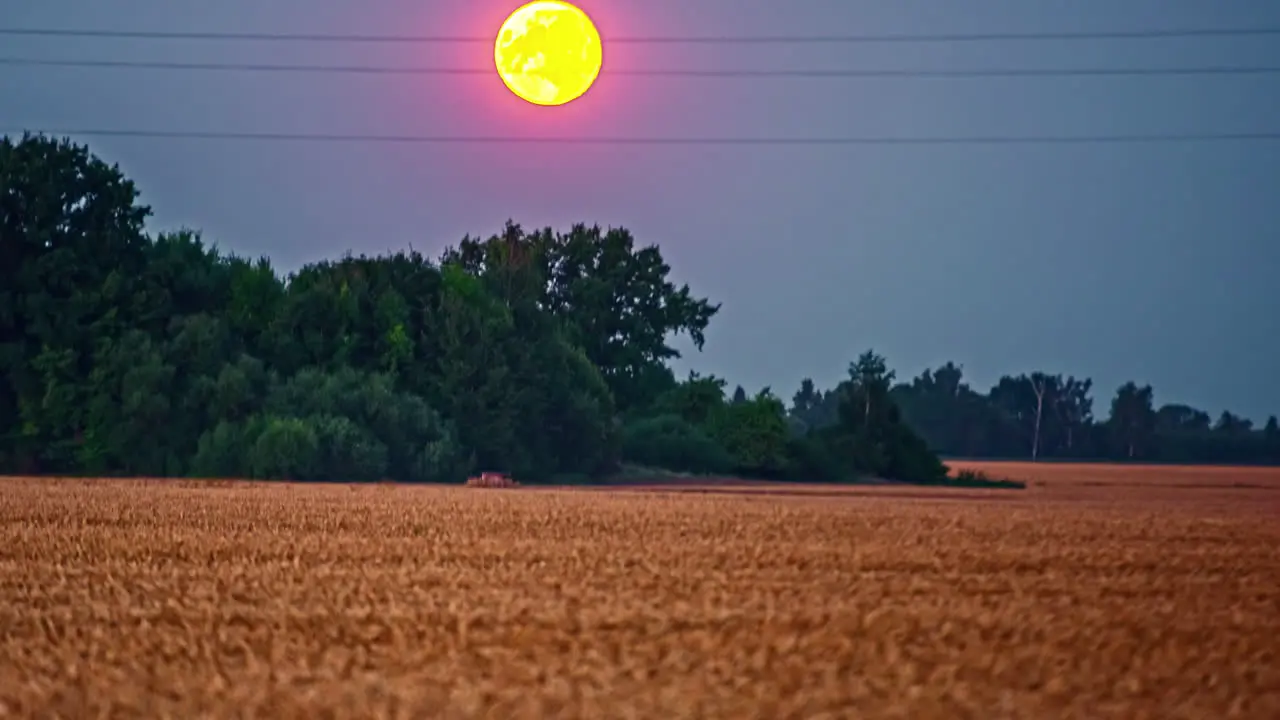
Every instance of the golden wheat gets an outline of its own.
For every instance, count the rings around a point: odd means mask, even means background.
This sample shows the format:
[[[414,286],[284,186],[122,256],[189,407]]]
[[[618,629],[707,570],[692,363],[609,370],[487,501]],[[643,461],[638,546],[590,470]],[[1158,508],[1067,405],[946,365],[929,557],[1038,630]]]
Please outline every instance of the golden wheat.
[[[887,717],[912,718],[1280,718],[1280,567],[1275,519],[1247,511],[1265,491],[1228,505],[1090,504],[1055,498],[1049,482],[1021,493],[923,491],[904,499],[901,489],[795,489],[789,494],[516,490],[493,494],[461,488],[3,479],[0,489],[0,717],[205,717],[782,718]]]

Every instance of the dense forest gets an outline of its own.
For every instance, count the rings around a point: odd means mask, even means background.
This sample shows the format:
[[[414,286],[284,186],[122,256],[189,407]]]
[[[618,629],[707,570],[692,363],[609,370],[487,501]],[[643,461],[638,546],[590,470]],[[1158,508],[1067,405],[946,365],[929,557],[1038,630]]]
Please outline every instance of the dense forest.
[[[1226,412],[1214,424],[1207,413],[1177,404],[1154,408],[1151,387],[1128,383],[1116,391],[1107,420],[1094,419],[1090,381],[1038,373],[1004,378],[986,394],[971,390],[951,363],[900,384],[882,356],[868,350],[850,362],[847,380],[825,391],[806,380],[788,405],[768,389],[752,394],[709,375],[674,376],[672,340],[683,333],[699,348],[720,306],[674,284],[658,247],[638,245],[628,231],[578,225],[565,232],[529,231],[510,221],[495,237],[463,239],[434,260],[415,252],[333,259],[282,275],[265,259],[251,260],[220,252],[189,231],[150,235],[136,188],[120,171],[69,140],[26,136],[0,140],[0,473],[228,477],[358,481],[455,482],[479,470],[506,472],[527,483],[597,478],[629,466],[812,481],[841,481],[873,476],[928,483],[944,481],[940,455],[1261,463],[1280,461],[1280,437],[1273,417],[1262,431]]]

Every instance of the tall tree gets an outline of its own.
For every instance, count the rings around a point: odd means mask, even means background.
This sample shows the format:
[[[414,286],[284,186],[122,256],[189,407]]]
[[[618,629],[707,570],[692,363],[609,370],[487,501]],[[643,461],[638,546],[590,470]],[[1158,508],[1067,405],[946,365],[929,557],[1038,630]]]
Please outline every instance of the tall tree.
[[[694,297],[687,285],[678,287],[669,279],[670,269],[656,246],[637,248],[630,232],[620,227],[603,230],[598,226],[574,225],[568,233],[557,233],[548,228],[528,235],[519,225],[509,221],[501,234],[484,241],[468,237],[444,254],[444,262],[456,263],[502,287],[511,280],[500,271],[503,256],[517,255],[542,268],[537,303],[565,323],[571,340],[580,346],[605,378],[619,406],[624,411],[652,398],[653,369],[680,355],[669,343],[671,337],[684,332],[700,350],[705,340],[705,328],[721,306]]]
[[[849,379],[836,388],[838,400],[838,421],[834,424],[811,433],[811,441],[820,447],[822,454],[834,462],[834,470],[844,476],[868,475],[885,478],[918,481],[936,481],[946,474],[945,468],[920,437],[902,422],[901,414],[891,395],[894,373],[888,369],[885,358],[869,349],[849,366]]]
[[[1031,458],[1033,462],[1037,460],[1039,456],[1042,425],[1045,412],[1046,396],[1050,405],[1055,403],[1058,380],[1042,373],[1033,373],[1031,377],[1027,380],[1035,400],[1035,406],[1031,452]]]
[[[990,392],[991,402],[1003,411],[1022,436],[1024,444],[1021,451],[1027,453],[1033,460],[1038,459],[1041,441],[1041,433],[1047,403],[1051,407],[1059,387],[1058,379],[1039,372],[1028,375],[1004,376]]]
[[[858,407],[858,411],[862,414],[864,423],[869,423],[874,412],[882,412],[889,401],[889,395],[895,373],[887,368],[886,359],[869,349],[851,363],[848,370],[849,378],[848,398]]]
[[[1072,456],[1077,454],[1080,440],[1087,432],[1089,425],[1093,422],[1092,380],[1087,378],[1082,380],[1069,376],[1061,385],[1059,394],[1054,403],[1058,421],[1064,434],[1064,450],[1067,455]]]
[[[804,378],[799,389],[793,396],[792,405],[789,413],[802,417],[806,415],[821,402],[821,393],[817,391],[813,380],[809,378]]]
[[[724,393],[726,382],[722,379],[715,376],[703,376],[691,370],[687,379],[655,400],[653,407],[654,413],[675,415],[696,426],[706,426],[717,411],[725,402]]]
[[[793,396],[793,402],[789,415],[801,432],[830,426],[838,420],[837,412],[838,398],[837,393],[831,390],[823,391],[817,390],[812,380],[805,377],[799,389]]]
[[[1149,385],[1139,386],[1130,380],[1119,388],[1111,404],[1111,414],[1108,422],[1112,435],[1117,447],[1126,458],[1133,459],[1143,456],[1148,449],[1155,426],[1155,412],[1153,408],[1153,391]]]
[[[96,348],[95,333],[121,332],[138,321],[137,287],[147,264],[150,243],[142,230],[151,208],[138,202],[138,190],[118,169],[91,155],[85,147],[40,136],[24,135],[22,140],[0,139],[0,307],[0,421],[11,422],[0,434],[18,465],[48,470],[71,469],[70,449],[82,441],[91,390],[87,382]]]

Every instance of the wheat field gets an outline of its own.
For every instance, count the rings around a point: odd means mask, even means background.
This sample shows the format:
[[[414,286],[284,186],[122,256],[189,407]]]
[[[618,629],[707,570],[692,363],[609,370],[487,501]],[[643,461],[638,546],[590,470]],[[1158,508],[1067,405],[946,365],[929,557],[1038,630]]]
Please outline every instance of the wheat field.
[[[1280,479],[1261,471],[1255,482],[1207,469],[1201,482],[1162,484],[1143,476],[1125,485],[1122,473],[1090,485],[1088,469],[1035,476],[1028,467],[983,465],[990,475],[1027,477],[1027,491],[915,491],[899,488],[833,488],[565,490],[23,479],[0,480],[0,717],[541,718],[1277,718],[1280,713],[1280,532],[1275,520]]]

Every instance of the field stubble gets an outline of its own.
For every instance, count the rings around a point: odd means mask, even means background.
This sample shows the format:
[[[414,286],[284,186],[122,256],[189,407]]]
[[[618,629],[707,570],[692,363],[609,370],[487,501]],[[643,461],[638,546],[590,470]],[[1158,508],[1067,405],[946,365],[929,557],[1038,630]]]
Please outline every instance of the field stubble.
[[[764,495],[191,483],[155,481],[0,480],[0,716],[595,718],[1038,717],[1125,718],[1280,717],[1280,566],[1272,489],[1214,490],[1211,503],[1160,501],[1175,491],[1148,488],[1149,504],[1135,500],[1142,492],[1032,478],[1033,487],[999,503],[980,491],[910,499],[893,490]]]

